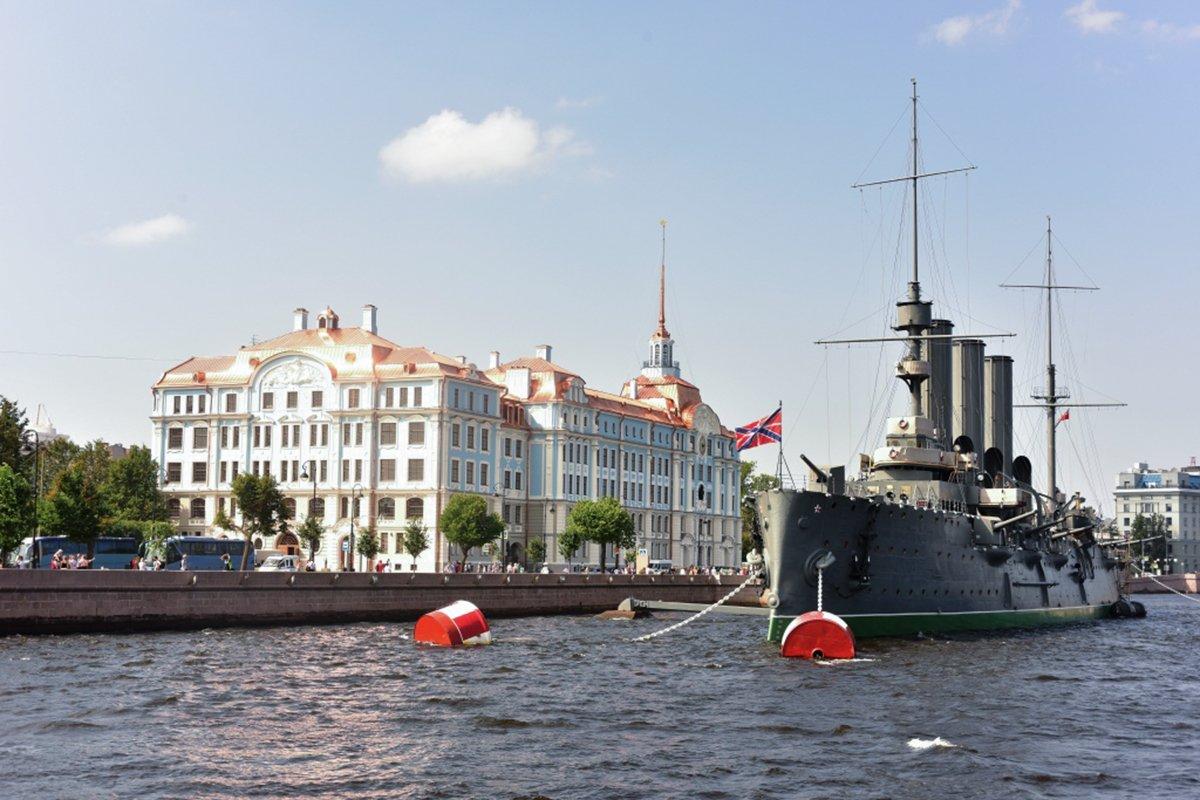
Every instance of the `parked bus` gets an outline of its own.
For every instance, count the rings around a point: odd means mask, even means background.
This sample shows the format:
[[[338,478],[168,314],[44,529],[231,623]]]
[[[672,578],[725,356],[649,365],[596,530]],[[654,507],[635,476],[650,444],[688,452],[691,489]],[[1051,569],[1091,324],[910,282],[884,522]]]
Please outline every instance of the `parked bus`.
[[[94,569],[131,569],[133,559],[138,553],[138,540],[133,537],[99,537],[92,544],[91,551],[94,557],[90,566]],[[45,536],[28,540],[21,546],[20,557],[36,568],[48,568],[54,554],[61,550],[65,556],[89,553],[89,543],[73,541],[64,536]]]
[[[165,545],[164,568],[168,570],[181,570],[183,555],[187,556],[187,571],[213,571],[225,569],[222,555],[228,555],[234,570],[239,568],[246,543],[243,539],[229,539],[195,536],[175,536],[167,539]],[[247,561],[248,570],[255,567],[255,554],[252,546]]]

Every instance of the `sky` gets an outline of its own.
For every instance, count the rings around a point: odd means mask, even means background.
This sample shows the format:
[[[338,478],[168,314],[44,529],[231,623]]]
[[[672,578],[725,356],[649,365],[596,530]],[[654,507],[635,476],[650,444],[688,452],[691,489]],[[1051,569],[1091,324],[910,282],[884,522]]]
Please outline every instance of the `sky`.
[[[1062,294],[1054,348],[1074,400],[1128,403],[1123,409],[1077,409],[1063,426],[1062,484],[1110,506],[1114,473],[1138,460],[1171,467],[1200,454],[1200,432],[1188,399],[1200,390],[1190,339],[1198,294],[1200,6],[1182,1],[951,2],[834,4],[590,3],[0,3],[0,277],[7,325],[0,351],[0,392],[32,409],[43,402],[59,430],[78,440],[148,442],[152,385],[164,369],[192,355],[219,355],[290,329],[292,308],[333,306],[350,325],[374,302],[384,337],[485,363],[490,349],[515,358],[544,342],[591,386],[614,391],[639,368],[655,321],[660,219],[669,219],[667,315],[684,371],[730,428],[784,405],[787,458],[798,476],[801,452],[821,463],[844,463],[880,444],[879,420],[904,408],[890,372],[897,346],[815,346],[823,336],[881,336],[910,267],[904,185],[853,190],[850,185],[907,173],[910,78],[918,78],[923,169],[976,168],[922,183],[922,281],[938,315],[954,318],[960,333],[1017,333],[988,347],[1015,356],[1018,395],[1043,384],[1044,324],[1039,298],[997,284],[1041,281],[1046,215],[1053,215],[1057,277],[1102,291]],[[1033,411],[1017,411],[1017,445],[1042,471],[1042,423]],[[774,447],[745,454],[773,464]]]

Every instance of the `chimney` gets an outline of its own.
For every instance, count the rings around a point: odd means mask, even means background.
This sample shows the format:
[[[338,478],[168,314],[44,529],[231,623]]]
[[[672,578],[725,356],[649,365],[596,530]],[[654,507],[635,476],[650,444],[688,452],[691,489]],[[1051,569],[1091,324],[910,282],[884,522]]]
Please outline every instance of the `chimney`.
[[[464,355],[457,355],[457,359],[459,363],[465,366],[467,363],[467,357]]]
[[[547,344],[537,345],[535,349],[535,357],[548,361],[552,361],[552,346]]]
[[[499,368],[500,363],[500,355],[499,351],[494,350],[489,353],[488,370]]]
[[[302,330],[306,330],[308,326],[308,311],[304,308],[296,308],[294,311],[294,319],[293,330],[297,331]]]
[[[363,315],[362,328],[373,334],[377,334],[377,308],[371,304],[363,305]]]

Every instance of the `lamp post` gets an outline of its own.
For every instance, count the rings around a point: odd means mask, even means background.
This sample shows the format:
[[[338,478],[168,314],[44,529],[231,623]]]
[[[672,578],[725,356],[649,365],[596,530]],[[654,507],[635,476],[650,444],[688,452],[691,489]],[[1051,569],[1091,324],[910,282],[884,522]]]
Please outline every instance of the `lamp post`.
[[[354,565],[356,556],[354,528],[355,518],[359,510],[358,502],[363,493],[363,486],[359,483],[355,483],[352,488],[350,516],[349,551],[347,561],[347,565],[348,571],[355,571]]]
[[[306,480],[311,479],[312,485],[312,497],[306,517],[311,516],[317,495],[317,473],[315,460],[310,460],[302,467],[301,474],[301,479]],[[315,561],[315,547],[310,541],[310,562]]]
[[[35,527],[34,536],[35,543],[40,534],[40,521],[38,517],[38,503],[40,499],[40,435],[36,430],[28,429],[21,434],[21,451],[23,455],[33,454],[34,459],[33,508]],[[36,553],[36,548],[30,547],[30,568],[36,568],[39,560]]]

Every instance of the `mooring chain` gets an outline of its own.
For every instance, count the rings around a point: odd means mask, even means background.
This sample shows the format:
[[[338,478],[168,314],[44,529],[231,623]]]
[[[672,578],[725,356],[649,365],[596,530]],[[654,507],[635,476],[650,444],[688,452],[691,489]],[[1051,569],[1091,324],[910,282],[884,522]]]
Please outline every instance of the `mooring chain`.
[[[752,572],[742,583],[714,603],[688,618],[657,631],[635,638],[631,642],[638,642],[647,641],[682,627],[692,622],[727,602],[759,576],[757,572]]]

